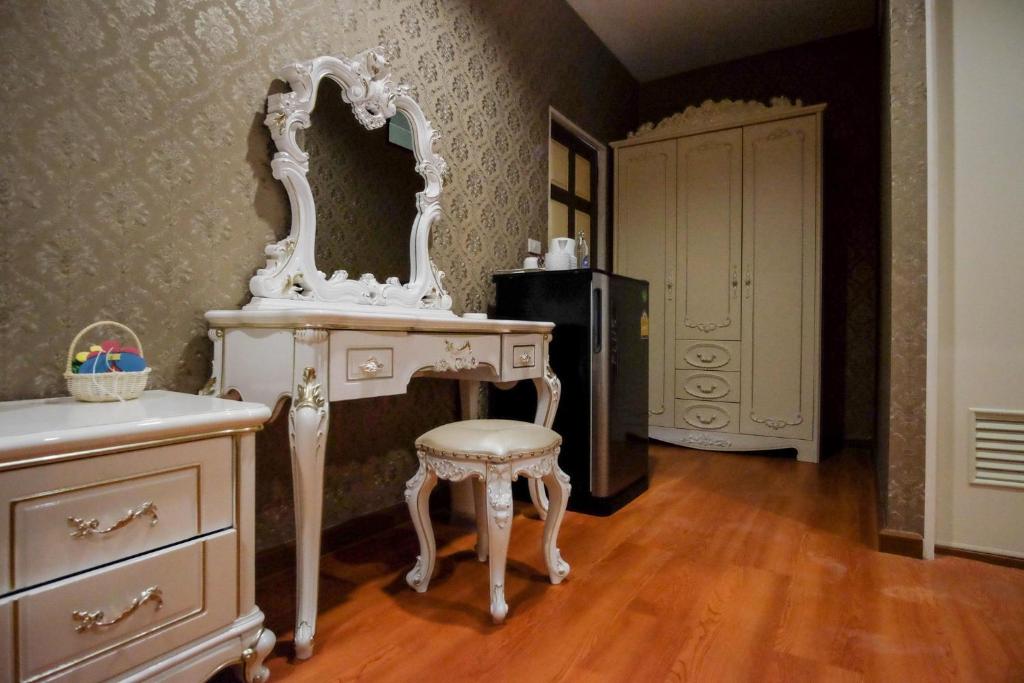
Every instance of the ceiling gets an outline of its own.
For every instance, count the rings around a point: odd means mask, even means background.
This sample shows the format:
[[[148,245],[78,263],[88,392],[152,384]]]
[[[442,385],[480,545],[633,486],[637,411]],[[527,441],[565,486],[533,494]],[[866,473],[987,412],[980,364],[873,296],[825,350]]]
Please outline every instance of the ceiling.
[[[569,4],[625,66],[638,81],[644,82],[711,65],[869,27],[874,24],[877,0],[566,0]]]

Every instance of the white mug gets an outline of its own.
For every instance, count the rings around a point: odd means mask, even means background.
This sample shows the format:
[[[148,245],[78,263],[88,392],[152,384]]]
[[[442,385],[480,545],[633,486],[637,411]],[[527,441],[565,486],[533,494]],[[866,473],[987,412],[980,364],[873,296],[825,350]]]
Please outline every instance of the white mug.
[[[524,259],[523,265],[523,269],[536,269],[539,267],[538,262],[538,257],[534,256],[529,256]]]

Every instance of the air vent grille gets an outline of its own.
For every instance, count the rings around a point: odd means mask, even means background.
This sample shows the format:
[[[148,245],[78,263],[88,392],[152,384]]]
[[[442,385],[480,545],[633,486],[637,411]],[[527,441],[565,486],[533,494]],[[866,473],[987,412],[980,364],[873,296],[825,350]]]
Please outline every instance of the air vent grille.
[[[974,483],[1024,488],[1024,413],[973,409],[974,425]]]

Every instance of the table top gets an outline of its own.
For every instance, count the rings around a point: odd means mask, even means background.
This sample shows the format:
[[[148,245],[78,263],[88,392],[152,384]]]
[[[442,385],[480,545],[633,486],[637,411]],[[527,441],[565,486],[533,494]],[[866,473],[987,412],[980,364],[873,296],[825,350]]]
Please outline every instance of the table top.
[[[366,305],[367,312],[356,312],[311,308],[288,308],[257,310],[214,310],[206,312],[206,318],[211,327],[218,328],[249,327],[272,327],[398,331],[480,334],[517,333],[549,333],[554,327],[554,323],[528,321],[467,318],[446,312],[436,313],[417,312],[414,308],[408,311],[378,310]]]
[[[270,409],[260,404],[234,401],[213,397],[156,390],[144,392],[140,398],[122,402],[88,403],[65,397],[5,402],[0,403],[0,465],[28,457],[58,454],[189,435],[257,427],[270,418]]]

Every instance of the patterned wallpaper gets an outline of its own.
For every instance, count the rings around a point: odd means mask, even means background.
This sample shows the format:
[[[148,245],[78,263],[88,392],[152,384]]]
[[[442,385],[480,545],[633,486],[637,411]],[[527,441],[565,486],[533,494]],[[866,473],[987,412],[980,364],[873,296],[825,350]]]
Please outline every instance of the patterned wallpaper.
[[[925,40],[925,9],[923,0],[889,0],[883,40],[882,264],[879,394],[878,481],[883,525],[889,529],[923,533],[924,525],[926,342],[927,304],[927,168]]]
[[[11,0],[0,4],[0,94],[7,133],[0,144],[0,212],[3,228],[0,340],[5,349],[0,400],[62,394],[61,366],[67,343],[81,327],[101,317],[121,320],[137,330],[154,369],[151,386],[195,392],[208,377],[210,352],[202,314],[209,309],[238,307],[248,300],[247,280],[264,261],[263,246],[286,235],[289,217],[286,193],[270,172],[271,142],[262,123],[267,93],[281,89],[272,77],[283,64],[324,54],[352,54],[381,43],[392,53],[396,78],[415,86],[422,106],[442,134],[438,149],[452,168],[443,203],[446,217],[435,229],[433,255],[446,277],[457,310],[485,310],[491,298],[490,272],[519,263],[527,237],[542,238],[546,232],[546,148],[548,105],[554,106],[601,140],[620,139],[636,122],[636,84],[565,3],[548,1],[388,0]],[[439,381],[415,380],[408,396],[353,402],[334,407],[327,460],[326,526],[401,501],[402,483],[413,472],[412,440],[416,434],[455,415],[456,387]],[[260,436],[257,475],[259,547],[281,544],[292,536],[290,476],[283,419]]]

